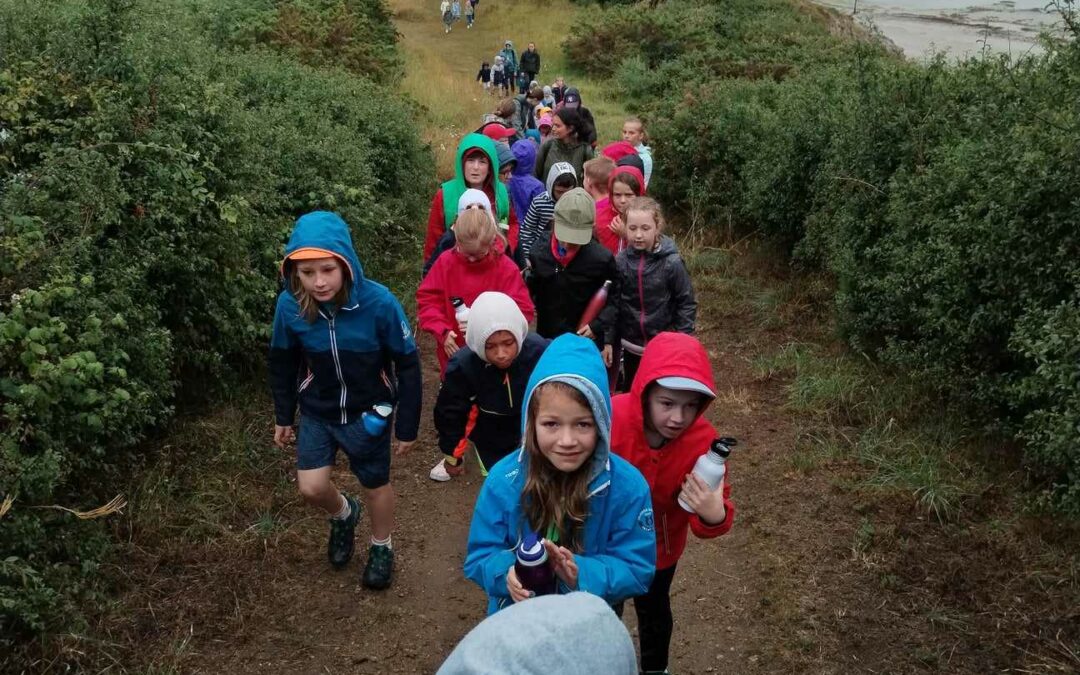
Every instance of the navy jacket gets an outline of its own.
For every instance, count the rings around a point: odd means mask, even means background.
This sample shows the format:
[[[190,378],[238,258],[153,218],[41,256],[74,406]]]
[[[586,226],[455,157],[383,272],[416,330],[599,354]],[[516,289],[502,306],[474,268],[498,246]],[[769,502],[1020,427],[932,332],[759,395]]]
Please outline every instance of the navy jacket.
[[[486,469],[490,469],[497,461],[519,447],[521,440],[521,428],[522,404],[528,380],[549,341],[534,333],[528,333],[524,338],[517,357],[506,371],[486,362],[468,347],[460,349],[449,361],[435,407],[434,420],[439,437],[439,447],[444,454],[451,455],[458,442],[463,438],[471,406],[476,405],[478,409],[477,421],[469,437],[475,444]]]
[[[336,310],[324,303],[316,320],[310,323],[301,315],[299,303],[288,288],[280,293],[275,311],[270,350],[270,375],[277,425],[292,425],[298,402],[301,412],[332,424],[350,423],[379,402],[397,403],[396,435],[401,441],[415,440],[418,431],[422,391],[420,361],[410,325],[397,299],[383,286],[364,277],[347,225],[336,213],[312,212],[299,218],[286,248],[286,256],[302,248],[321,249],[347,262],[351,279],[347,302]],[[282,270],[288,280],[292,263],[287,258]]]

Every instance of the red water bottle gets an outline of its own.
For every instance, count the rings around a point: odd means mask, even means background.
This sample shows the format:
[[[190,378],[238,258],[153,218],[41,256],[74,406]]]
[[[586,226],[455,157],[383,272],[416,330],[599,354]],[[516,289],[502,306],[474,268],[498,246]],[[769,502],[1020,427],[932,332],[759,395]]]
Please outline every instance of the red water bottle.
[[[608,297],[609,289],[612,283],[610,280],[606,280],[590,300],[585,309],[578,327],[578,331],[581,331],[597,317],[606,304]]]

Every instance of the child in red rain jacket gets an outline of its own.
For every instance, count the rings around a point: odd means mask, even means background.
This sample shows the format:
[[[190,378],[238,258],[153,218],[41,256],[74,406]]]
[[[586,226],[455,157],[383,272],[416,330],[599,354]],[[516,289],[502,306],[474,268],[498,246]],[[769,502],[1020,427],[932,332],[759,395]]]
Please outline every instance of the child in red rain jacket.
[[[700,538],[713,538],[729,532],[735,512],[726,475],[714,492],[692,472],[696,460],[707,451],[717,432],[703,414],[716,395],[710,362],[704,348],[693,336],[668,332],[659,334],[648,343],[630,392],[613,398],[612,451],[632,463],[646,478],[651,490],[657,543],[657,571],[648,593],[633,599],[638,619],[642,672],[665,672],[673,624],[669,593],[676,566],[686,544],[688,529]],[[694,514],[683,510],[677,501],[680,494],[695,509]]]
[[[643,174],[635,167],[625,166],[616,166],[611,172],[608,179],[608,202],[601,208],[598,204],[595,226],[595,235],[597,240],[616,256],[625,246],[625,209],[633,198],[645,195],[645,182]]]
[[[457,350],[465,345],[465,325],[457,321],[452,299],[461,298],[467,308],[484,291],[498,291],[512,297],[528,321],[532,321],[535,312],[534,307],[516,264],[504,253],[505,246],[489,213],[481,209],[468,209],[459,216],[454,226],[456,241],[454,248],[441,254],[417,290],[419,328],[429,333],[435,338],[440,367],[440,377],[444,373],[449,359]]]

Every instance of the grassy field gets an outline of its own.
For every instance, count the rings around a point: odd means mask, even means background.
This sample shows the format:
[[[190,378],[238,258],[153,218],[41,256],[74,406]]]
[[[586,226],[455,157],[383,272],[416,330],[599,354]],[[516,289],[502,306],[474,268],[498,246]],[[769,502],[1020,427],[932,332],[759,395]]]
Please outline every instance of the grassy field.
[[[598,80],[567,73],[560,45],[580,8],[565,0],[521,4],[507,0],[483,0],[478,8],[476,21],[472,29],[466,29],[464,21],[457,23],[450,34],[444,34],[436,0],[391,0],[390,5],[402,37],[401,44],[406,57],[406,68],[402,85],[405,92],[417,101],[424,119],[424,136],[436,152],[439,177],[451,175],[456,139],[480,125],[482,115],[493,110],[500,99],[485,95],[475,77],[483,60],[491,61],[506,39],[512,40],[518,53],[530,42],[535,42],[542,58],[541,84],[550,84],[558,75],[563,75],[567,83],[580,89],[585,103],[595,115],[601,144],[618,138],[624,111]]]

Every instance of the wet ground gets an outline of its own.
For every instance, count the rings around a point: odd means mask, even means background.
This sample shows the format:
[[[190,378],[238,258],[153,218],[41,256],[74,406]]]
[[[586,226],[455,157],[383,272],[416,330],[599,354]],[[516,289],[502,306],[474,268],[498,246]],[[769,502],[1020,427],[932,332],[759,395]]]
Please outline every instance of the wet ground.
[[[937,52],[945,52],[957,58],[977,55],[985,49],[992,53],[1008,53],[1015,56],[1040,52],[1039,36],[1042,31],[1059,29],[1061,19],[1055,9],[1044,0],[1021,0],[1000,2],[968,0],[817,0],[822,4],[856,16],[863,24],[873,26],[911,58],[924,59]]]

